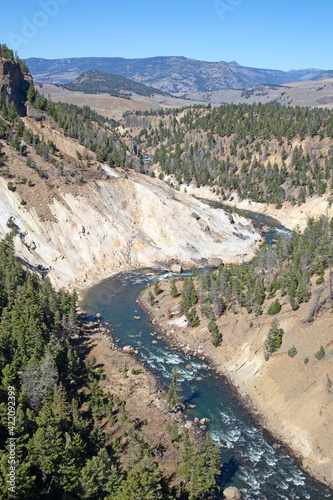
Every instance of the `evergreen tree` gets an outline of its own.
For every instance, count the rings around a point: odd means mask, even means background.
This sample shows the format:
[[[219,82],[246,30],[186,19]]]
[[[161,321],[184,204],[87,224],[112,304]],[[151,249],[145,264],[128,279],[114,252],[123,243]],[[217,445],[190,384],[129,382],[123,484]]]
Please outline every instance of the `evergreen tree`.
[[[162,481],[162,476],[158,468],[149,455],[145,454],[141,460],[135,464],[132,470],[129,471],[126,478],[122,483],[120,489],[117,493],[117,499],[122,500],[163,500]]]
[[[149,291],[148,296],[148,301],[152,307],[154,304],[154,296],[151,291]]]
[[[267,338],[265,342],[265,348],[268,355],[274,352],[280,348],[282,343],[283,330],[279,327],[278,321],[275,317],[268,332]]]
[[[154,281],[154,292],[155,296],[159,295],[160,291],[159,281],[156,278]]]
[[[35,101],[36,97],[36,93],[35,88],[33,82],[31,82],[29,88],[27,92],[27,98],[28,100],[32,105]]]
[[[172,283],[170,291],[171,297],[176,298],[178,296],[178,292],[177,287],[174,279],[172,282]]]
[[[222,337],[221,332],[220,334],[217,324],[214,322],[216,321],[211,320],[208,325],[208,328],[211,334],[211,339],[214,346],[214,347],[218,347],[222,342]]]
[[[82,493],[82,498],[92,500],[97,500],[108,497],[113,498],[117,498],[117,492],[120,486],[121,478],[116,466],[113,464],[108,456],[106,449],[103,448],[99,450],[98,454],[87,461],[80,474],[80,485]]]
[[[169,408],[173,408],[177,403],[179,399],[178,394],[181,390],[178,385],[178,382],[180,378],[180,372],[179,372],[175,369],[173,369],[172,376],[172,381],[169,389],[167,395],[167,402],[169,406]]]
[[[269,315],[274,315],[280,312],[281,310],[281,305],[278,299],[279,298],[277,298],[274,303],[271,304],[267,312],[268,312]]]

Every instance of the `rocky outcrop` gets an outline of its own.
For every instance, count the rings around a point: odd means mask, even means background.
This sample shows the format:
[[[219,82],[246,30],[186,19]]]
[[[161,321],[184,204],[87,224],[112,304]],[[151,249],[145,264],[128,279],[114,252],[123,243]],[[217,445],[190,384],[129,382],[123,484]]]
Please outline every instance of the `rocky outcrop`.
[[[172,264],[170,267],[170,271],[173,273],[180,274],[182,273],[182,269],[181,265],[177,264]]]
[[[36,121],[40,121],[44,118],[42,113],[40,112],[35,108],[28,102],[26,104],[26,113],[28,117]]]
[[[222,259],[218,258],[211,258],[209,259],[208,260],[208,266],[213,268],[217,268],[224,265]]]
[[[29,81],[23,75],[20,67],[18,63],[14,61],[6,59],[0,57],[0,91],[1,99],[4,100],[8,99],[10,103],[13,102],[16,110],[20,116],[26,116],[26,109],[24,104],[26,100],[26,93],[29,86]]]

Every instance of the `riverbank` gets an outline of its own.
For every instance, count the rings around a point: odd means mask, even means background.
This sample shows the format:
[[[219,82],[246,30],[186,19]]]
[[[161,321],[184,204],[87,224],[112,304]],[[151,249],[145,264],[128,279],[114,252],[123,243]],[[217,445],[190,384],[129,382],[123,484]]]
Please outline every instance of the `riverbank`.
[[[223,335],[223,344],[217,348],[213,347],[207,327],[208,320],[200,315],[200,325],[195,328],[188,328],[186,319],[179,310],[180,298],[170,298],[170,283],[166,280],[161,283],[161,292],[156,299],[156,303],[153,308],[146,299],[151,288],[144,291],[140,297],[141,302],[151,315],[154,323],[160,327],[166,338],[187,353],[192,354],[202,359],[228,378],[237,389],[238,393],[259,422],[267,429],[276,440],[285,444],[301,462],[303,469],[318,480],[332,488],[333,484],[333,423],[331,417],[333,413],[332,388],[333,372],[333,348],[330,334],[333,321],[330,309],[323,310],[313,323],[304,323],[308,310],[309,304],[302,304],[298,311],[293,311],[285,299],[279,298],[283,308],[278,316],[280,324],[284,331],[283,344],[280,350],[265,361],[263,347],[272,320],[271,316],[264,315],[260,317],[245,313],[226,313],[217,322],[220,331]],[[319,362],[314,356],[322,344],[327,352],[325,358]],[[298,355],[292,358],[287,353],[292,346],[297,346]],[[309,363],[304,363],[305,357],[309,357]],[[181,290],[181,283],[177,282],[177,288]]]
[[[144,442],[148,444],[154,455],[155,460],[164,476],[171,479],[170,486],[179,485],[181,479],[176,472],[179,459],[179,450],[170,440],[167,427],[176,421],[178,425],[178,433],[181,435],[185,427],[189,430],[191,439],[195,442],[203,441],[205,434],[205,429],[194,423],[185,413],[185,406],[180,404],[178,408],[170,410],[167,404],[167,393],[160,381],[145,365],[138,355],[138,351],[131,349],[129,345],[124,349],[113,336],[111,324],[102,324],[100,317],[97,321],[89,321],[85,314],[79,309],[80,328],[84,331],[84,335],[76,336],[70,341],[85,363],[90,359],[95,358],[95,368],[99,370],[102,375],[99,385],[105,394],[109,393],[119,396],[121,402],[126,402],[126,409],[131,419],[122,423],[119,420],[111,426],[107,418],[100,422],[110,444],[115,437],[126,443],[126,437],[133,427]],[[121,460],[124,465],[128,457],[125,451]]]
[[[258,203],[248,199],[244,200],[240,200],[236,192],[231,199],[222,201],[220,196],[216,195],[209,186],[205,186],[198,188],[194,185],[186,186],[181,185],[180,190],[188,193],[197,198],[201,198],[212,201],[216,201],[225,205],[241,210],[247,210],[272,217],[276,219],[287,228],[292,230],[298,225],[302,231],[306,226],[308,218],[313,217],[317,218],[323,214],[333,218],[333,208],[332,201],[329,194],[322,196],[315,195],[307,199],[305,204],[297,205],[293,205],[289,202],[284,202],[281,208],[276,208],[276,205],[265,203]]]

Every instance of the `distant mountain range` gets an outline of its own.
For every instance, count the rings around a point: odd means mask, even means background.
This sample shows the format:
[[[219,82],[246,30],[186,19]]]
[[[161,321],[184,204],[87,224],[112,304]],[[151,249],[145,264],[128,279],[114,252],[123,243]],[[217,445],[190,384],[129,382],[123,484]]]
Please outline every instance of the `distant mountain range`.
[[[160,90],[167,93],[183,93],[203,91],[211,91],[227,89],[243,89],[262,84],[282,84],[318,78],[320,74],[324,75],[330,72],[318,69],[291,70],[287,72],[277,70],[253,68],[241,66],[235,61],[228,63],[224,61],[216,62],[210,62],[200,61],[183,57],[159,57],[136,59],[88,57],[90,58],[83,58],[55,59],[51,60],[36,58],[25,59],[36,81],[44,83],[53,83],[64,84],[71,81],[86,71],[95,70],[119,75]]]
[[[326,70],[328,71],[323,71],[311,78],[311,80],[317,80],[332,79],[333,77],[333,70]]]
[[[82,92],[91,94],[98,93],[106,93],[120,96],[124,94],[133,93],[143,96],[149,97],[155,94],[160,94],[165,95],[165,93],[159,90],[134,81],[125,77],[96,70],[91,70],[83,73],[69,83],[61,85],[69,90]]]

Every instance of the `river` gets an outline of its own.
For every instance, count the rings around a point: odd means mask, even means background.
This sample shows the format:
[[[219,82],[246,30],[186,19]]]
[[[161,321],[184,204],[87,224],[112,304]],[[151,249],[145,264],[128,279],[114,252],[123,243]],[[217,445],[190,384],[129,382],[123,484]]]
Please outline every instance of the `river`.
[[[173,367],[177,367],[182,374],[182,398],[186,404],[196,404],[196,408],[185,412],[190,417],[207,417],[211,419],[208,429],[215,442],[222,444],[221,452],[223,465],[220,483],[223,487],[233,485],[240,489],[244,500],[283,500],[309,499],[314,500],[333,499],[333,495],[324,487],[305,474],[283,448],[277,449],[273,447],[273,441],[254,421],[239,401],[236,394],[223,377],[204,367],[200,359],[189,359],[183,352],[173,351],[162,339],[155,345],[150,334],[155,330],[147,314],[141,309],[136,301],[141,291],[151,284],[156,274],[150,270],[139,270],[120,274],[103,281],[86,291],[80,305],[92,317],[98,312],[102,314],[103,320],[111,325],[115,337],[119,339],[119,345],[131,345],[139,350],[140,356],[153,373],[159,377],[162,383],[169,385]],[[269,244],[281,234],[289,231],[273,219],[248,212],[247,216],[253,218],[256,225],[264,224],[270,228],[266,235],[266,240]],[[193,372],[185,369],[188,364],[192,364]],[[159,274],[159,280],[167,276]],[[133,318],[140,315],[140,321]],[[202,380],[196,380],[200,376]]]

